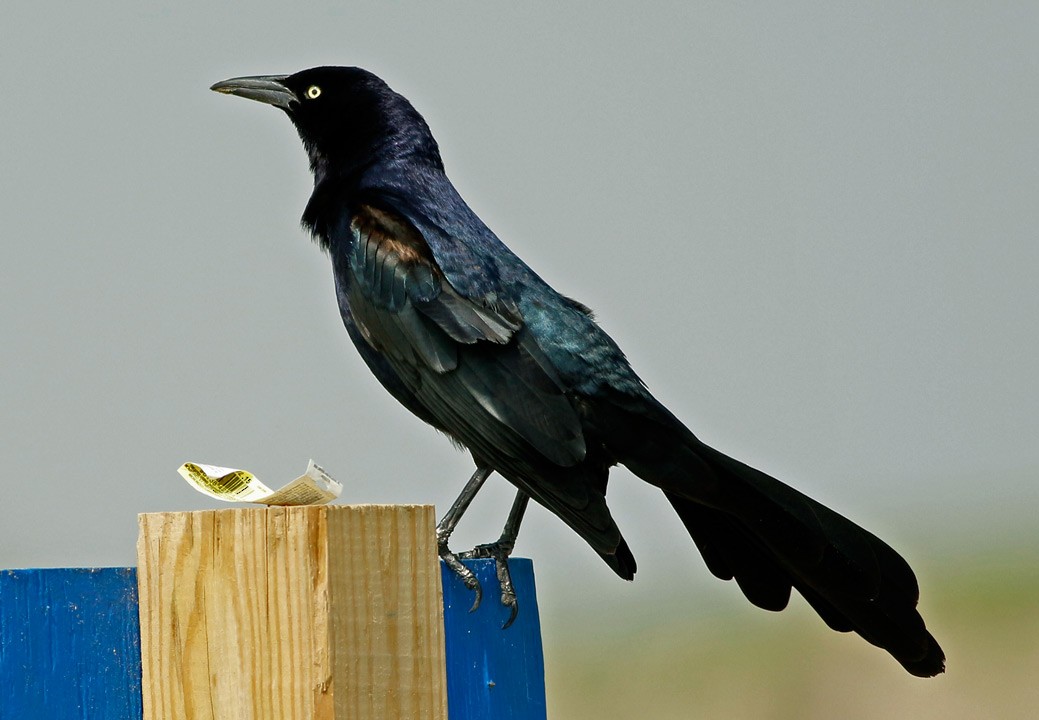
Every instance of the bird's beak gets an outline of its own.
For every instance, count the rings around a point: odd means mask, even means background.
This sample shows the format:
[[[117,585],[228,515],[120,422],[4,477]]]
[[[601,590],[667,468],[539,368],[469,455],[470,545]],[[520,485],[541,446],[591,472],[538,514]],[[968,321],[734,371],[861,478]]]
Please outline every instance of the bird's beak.
[[[213,84],[210,89],[217,92],[239,96],[264,103],[287,110],[290,104],[298,101],[297,97],[284,83],[287,75],[270,75],[233,78]]]

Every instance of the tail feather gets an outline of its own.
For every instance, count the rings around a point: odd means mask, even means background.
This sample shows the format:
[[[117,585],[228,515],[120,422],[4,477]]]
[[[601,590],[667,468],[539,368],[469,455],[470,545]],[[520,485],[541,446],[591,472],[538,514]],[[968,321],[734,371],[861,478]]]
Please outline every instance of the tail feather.
[[[842,632],[855,631],[867,641],[890,652],[911,674],[929,677],[944,671],[944,655],[916,609],[920,591],[914,574],[906,561],[883,541],[837,513],[780,482],[701,444],[698,453],[724,480],[727,499],[716,509],[670,491],[666,493],[702,553],[707,547],[715,575],[731,574],[752,603],[767,609],[783,609],[791,588],[797,589],[830,628]]]
[[[830,628],[843,632],[854,631],[871,643],[886,650],[914,676],[932,676],[944,671],[945,656],[916,609],[920,591],[914,574],[906,561],[883,541],[839,514],[764,473],[704,445],[662,406],[625,398],[613,398],[608,407],[597,406],[597,424],[619,461],[645,480],[661,488],[683,522],[712,573],[721,579],[734,579],[752,604],[772,611],[785,608],[792,588],[797,590]]]
[[[789,602],[792,585],[789,575],[771,556],[755,546],[751,537],[739,528],[734,519],[727,515],[669,492],[664,493],[676,511],[698,548],[712,574],[723,580],[735,579],[741,590],[754,605],[770,611],[782,611]]]

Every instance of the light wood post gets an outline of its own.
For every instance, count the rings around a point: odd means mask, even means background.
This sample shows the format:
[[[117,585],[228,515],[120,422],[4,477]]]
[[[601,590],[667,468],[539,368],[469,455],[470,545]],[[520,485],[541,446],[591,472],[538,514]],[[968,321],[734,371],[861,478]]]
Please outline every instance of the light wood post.
[[[425,720],[447,720],[443,610],[432,506],[358,505],[157,513],[141,514],[138,549],[144,720]]]

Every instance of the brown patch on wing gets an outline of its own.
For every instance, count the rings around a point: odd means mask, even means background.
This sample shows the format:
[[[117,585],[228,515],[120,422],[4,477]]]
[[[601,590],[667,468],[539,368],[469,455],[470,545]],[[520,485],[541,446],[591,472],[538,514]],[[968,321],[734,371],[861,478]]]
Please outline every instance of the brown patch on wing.
[[[432,264],[432,254],[428,246],[417,230],[409,223],[393,214],[368,205],[362,205],[351,223],[353,229],[360,234],[370,236],[405,262],[426,261]]]

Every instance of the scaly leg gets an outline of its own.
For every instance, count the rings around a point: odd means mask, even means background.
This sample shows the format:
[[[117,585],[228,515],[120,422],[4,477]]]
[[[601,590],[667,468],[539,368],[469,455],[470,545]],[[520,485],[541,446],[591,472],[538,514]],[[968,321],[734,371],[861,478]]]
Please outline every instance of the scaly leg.
[[[474,573],[463,565],[455,554],[450,551],[448,544],[450,536],[464,513],[488,477],[493,472],[491,468],[478,466],[458,497],[437,525],[436,533],[439,556],[476,596],[470,612],[477,610],[482,598],[482,589]]]

